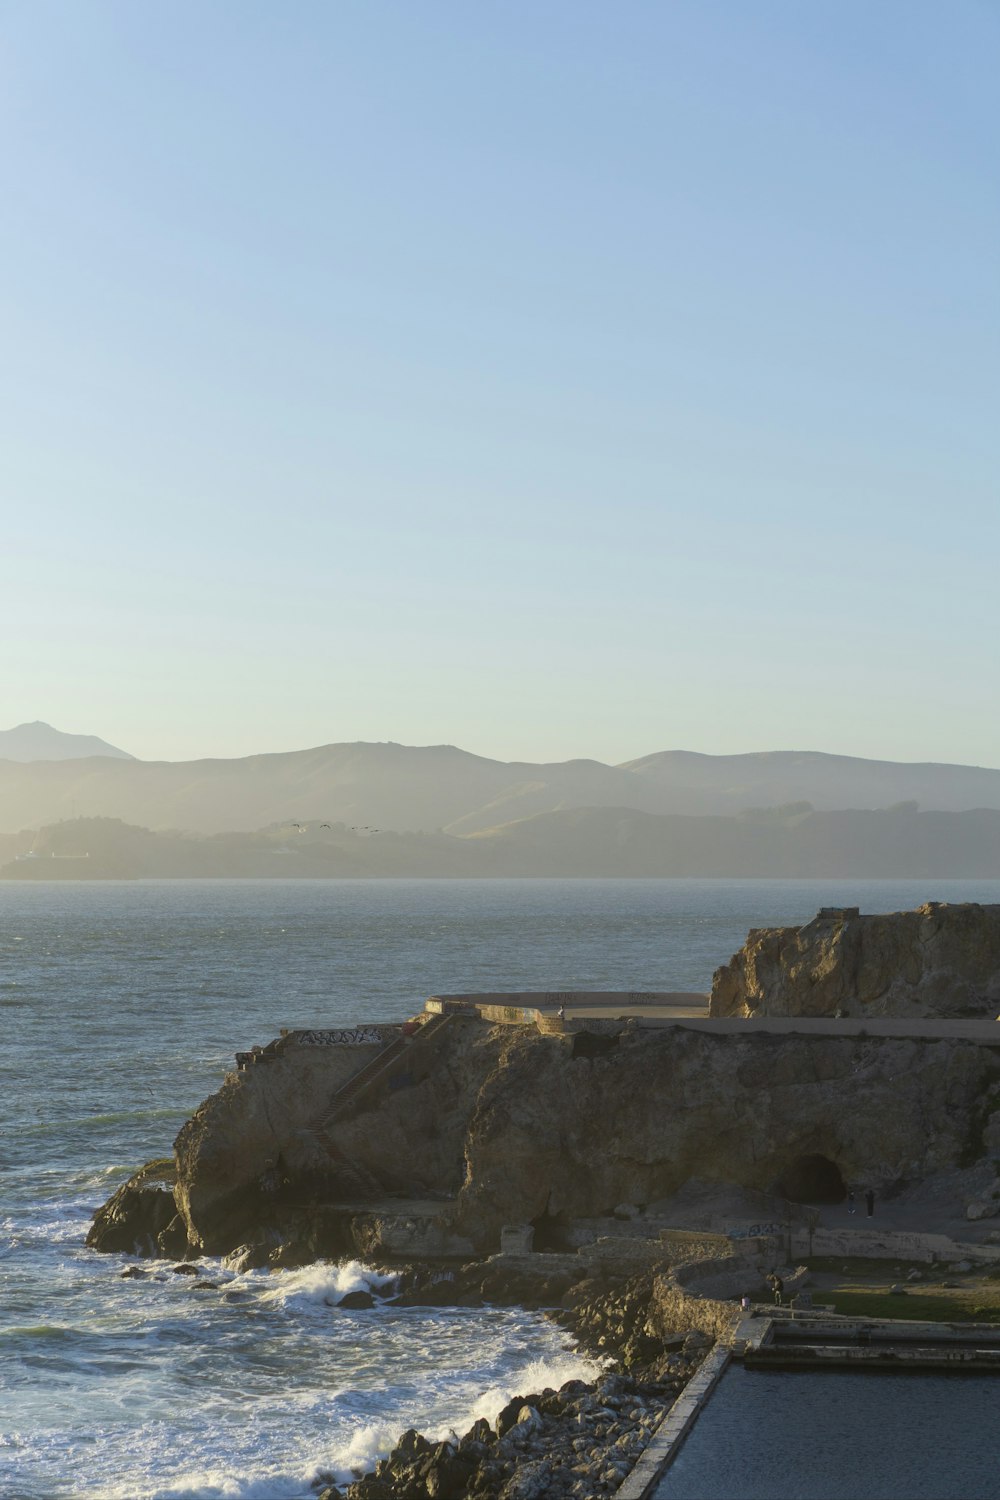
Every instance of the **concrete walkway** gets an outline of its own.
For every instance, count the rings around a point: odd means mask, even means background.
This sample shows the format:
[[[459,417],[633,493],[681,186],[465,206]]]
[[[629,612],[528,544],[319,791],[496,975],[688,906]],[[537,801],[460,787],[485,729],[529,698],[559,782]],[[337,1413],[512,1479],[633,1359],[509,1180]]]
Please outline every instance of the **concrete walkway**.
[[[693,1425],[700,1411],[730,1362],[732,1351],[729,1346],[719,1344],[711,1351],[666,1414],[641,1456],[616,1493],[617,1500],[642,1500],[655,1495],[660,1478]]]

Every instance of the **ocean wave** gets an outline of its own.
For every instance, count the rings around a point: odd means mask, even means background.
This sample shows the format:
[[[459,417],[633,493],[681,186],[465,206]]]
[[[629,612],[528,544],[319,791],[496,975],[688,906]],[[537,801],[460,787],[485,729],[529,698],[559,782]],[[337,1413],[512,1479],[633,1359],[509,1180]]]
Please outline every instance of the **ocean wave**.
[[[35,1324],[37,1325],[16,1326],[0,1329],[0,1341],[6,1342],[21,1339],[29,1339],[33,1342],[56,1341],[66,1341],[80,1338],[86,1335],[86,1330],[55,1324]]]
[[[459,1424],[460,1433],[466,1431],[479,1417],[485,1417],[492,1425],[503,1408],[514,1396],[531,1394],[551,1387],[556,1390],[567,1381],[578,1378],[592,1383],[600,1376],[603,1363],[570,1350],[563,1354],[529,1361],[504,1380],[489,1387],[473,1400],[466,1415]],[[447,1436],[447,1429],[440,1429],[440,1440]]]
[[[363,1290],[377,1297],[384,1294],[386,1288],[396,1283],[398,1278],[395,1274],[378,1272],[356,1260],[338,1263],[320,1262],[295,1270],[282,1272],[273,1286],[269,1286],[262,1294],[261,1302],[299,1311],[317,1307],[335,1306],[344,1296],[354,1291]]]
[[[245,1479],[236,1478],[221,1465],[217,1468],[211,1468],[179,1476],[167,1485],[136,1491],[135,1481],[102,1486],[99,1492],[89,1492],[93,1500],[303,1500],[303,1496],[309,1493],[309,1480],[300,1474],[277,1472]]]

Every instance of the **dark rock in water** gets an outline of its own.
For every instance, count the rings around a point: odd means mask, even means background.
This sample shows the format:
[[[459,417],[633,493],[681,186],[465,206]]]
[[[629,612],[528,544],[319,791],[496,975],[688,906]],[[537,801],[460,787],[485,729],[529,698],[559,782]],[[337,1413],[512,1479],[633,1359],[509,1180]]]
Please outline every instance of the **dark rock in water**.
[[[218,1282],[199,1280],[192,1284],[192,1290],[197,1291],[218,1290],[220,1286]]]
[[[368,1475],[350,1487],[350,1493],[358,1500],[397,1500],[398,1492],[393,1484],[373,1475]],[[415,1493],[419,1495],[419,1489]]]
[[[87,1246],[102,1251],[156,1256],[158,1249],[158,1237],[175,1219],[177,1210],[172,1191],[162,1185],[164,1172],[160,1173],[158,1183],[150,1184],[151,1169],[161,1166],[157,1163],[143,1168],[124,1183],[96,1214],[86,1239]]]
[[[436,1451],[432,1463],[424,1477],[424,1487],[431,1500],[463,1500],[477,1467],[476,1461],[455,1452],[451,1445],[444,1444],[445,1452]]]
[[[515,1396],[499,1413],[495,1424],[497,1435],[501,1438],[517,1424],[520,1411],[525,1404],[534,1404],[534,1398],[529,1397]]]
[[[314,1261],[316,1257],[312,1246],[306,1241],[295,1237],[280,1244],[269,1252],[266,1263],[276,1269],[296,1269]]]
[[[375,1298],[369,1293],[362,1290],[355,1290],[342,1297],[335,1305],[339,1308],[350,1310],[362,1310],[372,1308],[375,1304]]]
[[[422,1306],[445,1306],[454,1305],[457,1294],[455,1281],[451,1279],[442,1279],[402,1293],[398,1296],[389,1300],[393,1306],[407,1307]]]
[[[343,1500],[343,1491],[335,1484],[331,1484],[320,1491],[317,1500]]]
[[[146,1271],[136,1266],[127,1266],[121,1273],[121,1279],[144,1279],[147,1275]]]
[[[186,1227],[182,1218],[179,1214],[175,1214],[170,1222],[156,1237],[157,1248],[160,1254],[166,1257],[171,1256],[176,1257],[184,1254],[188,1244]]]
[[[432,1452],[432,1444],[415,1429],[411,1428],[404,1432],[391,1456],[393,1463],[403,1464],[412,1463]]]
[[[223,1258],[223,1266],[239,1274],[250,1270],[261,1269],[268,1265],[270,1256],[275,1246],[269,1241],[263,1240],[248,1244],[242,1244],[236,1247]]]
[[[189,1262],[182,1262],[169,1267],[171,1272],[178,1275],[197,1276],[201,1276],[201,1268]]]
[[[463,1451],[472,1448],[479,1448],[492,1441],[495,1435],[489,1423],[486,1418],[482,1417],[477,1420],[461,1440],[460,1447]]]

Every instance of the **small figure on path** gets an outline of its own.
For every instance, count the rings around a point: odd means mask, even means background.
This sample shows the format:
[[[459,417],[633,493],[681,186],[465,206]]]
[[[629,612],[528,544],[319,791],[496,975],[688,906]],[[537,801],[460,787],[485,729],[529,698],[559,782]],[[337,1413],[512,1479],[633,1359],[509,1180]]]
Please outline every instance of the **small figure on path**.
[[[566,1015],[565,1004],[561,1003],[558,1008],[557,1015],[559,1020],[564,1020]]]
[[[771,1273],[766,1279],[773,1292],[774,1301],[777,1305],[781,1305],[784,1286],[782,1278],[776,1273]]]
[[[850,1215],[855,1214],[857,1205],[855,1195],[853,1190],[849,1190],[847,1196],[847,1210]]]
[[[865,1198],[868,1217],[872,1217],[874,1212],[875,1195],[873,1190],[868,1189],[865,1194]]]
[[[748,1295],[744,1294],[740,1300],[741,1311],[745,1314],[750,1312],[751,1308],[751,1300]]]

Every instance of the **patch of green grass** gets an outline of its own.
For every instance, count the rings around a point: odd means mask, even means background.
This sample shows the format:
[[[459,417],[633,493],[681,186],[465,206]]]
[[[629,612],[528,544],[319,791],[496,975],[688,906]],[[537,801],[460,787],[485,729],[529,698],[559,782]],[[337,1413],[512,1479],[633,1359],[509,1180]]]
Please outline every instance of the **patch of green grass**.
[[[848,1276],[855,1278],[869,1277],[883,1282],[889,1275],[894,1280],[902,1280],[913,1268],[925,1276],[931,1274],[934,1269],[941,1270],[924,1263],[857,1257],[809,1257],[802,1262],[812,1273]]]
[[[891,1295],[887,1288],[847,1287],[822,1292],[821,1299],[824,1304],[832,1305],[837,1313],[852,1317],[897,1319],[934,1322],[969,1322],[1000,1323],[1000,1301],[990,1301],[987,1288],[969,1287],[966,1291],[958,1290],[953,1294],[907,1291],[905,1295]]]

